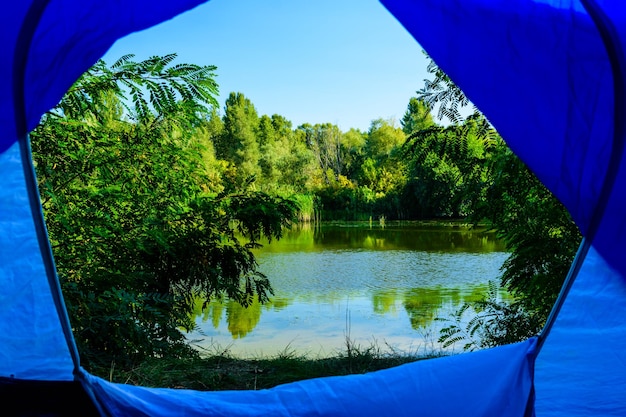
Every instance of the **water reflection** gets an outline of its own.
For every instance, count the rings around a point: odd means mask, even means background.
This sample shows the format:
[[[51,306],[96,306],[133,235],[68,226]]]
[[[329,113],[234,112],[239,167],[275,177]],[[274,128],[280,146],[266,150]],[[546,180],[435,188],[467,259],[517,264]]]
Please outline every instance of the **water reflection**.
[[[368,223],[359,223],[355,222],[347,224],[330,224],[319,227],[312,227],[308,225],[286,232],[283,238],[277,242],[273,242],[261,251],[266,252],[299,251],[315,251],[357,249],[378,250],[407,250],[437,252],[470,252],[475,253],[498,252],[504,251],[504,245],[497,240],[494,234],[478,228],[473,228],[463,225],[452,226],[430,225],[407,222],[388,222],[385,227],[377,226],[369,227]]]
[[[218,329],[224,320],[227,324],[227,328],[233,339],[243,338],[254,329],[258,325],[263,310],[268,311],[272,310],[276,312],[280,311],[289,305],[291,301],[283,297],[274,297],[268,303],[262,304],[256,298],[248,307],[244,307],[236,301],[230,300],[221,301],[215,299],[202,308],[203,300],[198,300],[193,315],[196,321],[200,321],[206,323],[210,322],[214,329]]]
[[[412,329],[428,328],[437,317],[445,317],[453,311],[459,308],[462,304],[480,299],[487,289],[487,285],[477,285],[475,286],[460,288],[418,288],[410,290],[405,296],[404,301],[404,307],[408,315]]]
[[[466,302],[479,300],[487,289],[487,285],[477,285],[463,288],[415,288],[407,290],[392,289],[373,291],[371,295],[371,313],[380,316],[397,317],[399,310],[404,309],[410,328],[417,331],[427,329],[432,326],[435,318],[445,316],[459,307]],[[240,339],[252,332],[259,323],[263,312],[276,314],[290,306],[317,305],[340,305],[344,302],[350,309],[350,296],[332,297],[326,299],[319,297],[274,297],[269,303],[261,304],[256,300],[246,308],[231,300],[223,301],[213,301],[205,308],[197,307],[195,313],[196,320],[206,324],[210,323],[215,331],[225,324],[228,331],[233,339]],[[361,320],[363,315],[368,316],[361,310],[357,311],[357,315],[353,315],[352,311],[347,310],[350,316],[350,320]],[[337,322],[340,327],[346,326],[346,322]],[[351,299],[356,300],[362,297],[355,295]],[[322,316],[328,312],[320,311]]]
[[[240,356],[273,355],[289,346],[300,353],[331,355],[344,345],[346,336],[365,345],[377,340],[401,350],[412,349],[430,343],[432,347],[442,323],[434,318],[448,316],[465,302],[475,300],[486,290],[488,281],[498,279],[500,267],[508,255],[502,251],[502,246],[490,235],[462,228],[427,228],[423,226],[395,226],[389,223],[385,229],[337,226],[288,232],[286,238],[267,246],[257,253],[261,271],[270,278],[276,294],[269,303],[262,305],[256,302],[246,309],[232,301],[213,301],[203,311],[200,305],[196,310],[196,319],[199,329],[191,338],[203,338],[205,347],[216,343],[222,346],[229,346],[232,353]]]

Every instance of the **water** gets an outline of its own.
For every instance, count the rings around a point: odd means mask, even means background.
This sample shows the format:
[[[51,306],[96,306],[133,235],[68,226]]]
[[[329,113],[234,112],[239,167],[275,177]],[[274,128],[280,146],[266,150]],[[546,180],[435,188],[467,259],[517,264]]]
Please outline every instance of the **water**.
[[[273,356],[282,352],[293,351],[315,357],[331,356],[345,349],[347,337],[362,348],[376,345],[385,350],[416,354],[441,350],[437,340],[445,321],[434,319],[448,317],[465,302],[479,299],[485,291],[489,280],[498,280],[500,268],[508,255],[493,235],[458,226],[422,225],[411,223],[375,225],[353,223],[340,225],[325,225],[318,229],[291,231],[278,242],[273,241],[257,252],[260,270],[269,277],[275,292],[270,303],[263,305],[256,303],[245,309],[233,302],[214,302],[196,317],[198,330],[189,335],[196,345],[214,352],[228,349],[230,353],[242,357]]]

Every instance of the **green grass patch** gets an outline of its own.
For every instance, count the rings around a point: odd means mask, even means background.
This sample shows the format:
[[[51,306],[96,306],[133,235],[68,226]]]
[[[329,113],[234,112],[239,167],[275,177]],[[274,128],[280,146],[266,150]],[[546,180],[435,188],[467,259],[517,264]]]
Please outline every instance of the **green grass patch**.
[[[195,358],[179,359],[171,359],[165,358],[148,360],[131,369],[122,370],[109,369],[109,379],[116,382],[153,387],[163,387],[207,391],[230,390],[254,390],[270,388],[278,385],[312,378],[367,373],[437,356],[416,356],[390,352],[384,352],[376,345],[364,348],[348,343],[345,351],[334,357],[326,358],[312,358],[298,354],[287,347],[282,353],[270,358],[242,359],[233,357],[228,351]]]

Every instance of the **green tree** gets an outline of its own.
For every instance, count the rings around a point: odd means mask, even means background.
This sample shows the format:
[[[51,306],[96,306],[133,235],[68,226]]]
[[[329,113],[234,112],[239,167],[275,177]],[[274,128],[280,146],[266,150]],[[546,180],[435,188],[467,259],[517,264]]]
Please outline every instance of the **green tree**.
[[[366,141],[365,152],[369,157],[378,160],[386,159],[390,156],[392,152],[404,143],[406,136],[401,129],[395,126],[390,122],[382,119],[378,119],[371,122]]]
[[[406,135],[409,135],[415,132],[426,129],[434,125],[431,113],[431,108],[425,101],[412,97],[409,102],[407,109],[400,122],[403,130]]]
[[[208,112],[211,107],[217,105],[215,97],[219,88],[214,79],[216,66],[201,66],[193,64],[184,64],[170,65],[176,58],[176,54],[161,56],[155,56],[140,62],[132,61],[134,55],[129,54],[122,57],[109,67],[101,59],[90,69],[66,93],[57,107],[48,113],[48,117],[55,115],[80,120],[92,119],[95,123],[115,120],[121,116],[120,108],[125,108],[127,117],[138,122],[145,122],[157,120],[162,116],[178,109],[182,103],[193,107],[193,111]]]
[[[277,167],[280,174],[280,183],[283,189],[298,194],[310,194],[316,177],[318,177],[319,170],[313,154],[308,147],[300,130],[290,131],[289,135],[281,136],[288,140],[279,143],[284,144],[283,151],[286,151],[281,159],[277,161]]]
[[[274,186],[279,179],[280,174],[277,168],[277,161],[280,157],[281,149],[277,144],[277,133],[270,117],[266,115],[260,117],[257,136],[260,153],[259,164],[261,171],[263,183],[270,187]]]
[[[512,253],[503,266],[502,284],[517,298],[519,304],[532,316],[538,331],[545,321],[555,302],[581,239],[580,232],[568,213],[562,205],[540,182],[536,177],[513,153],[504,143],[500,142],[488,164],[490,173],[487,178],[485,200],[479,201],[475,209],[474,220],[487,220]]]
[[[257,134],[259,123],[259,118],[253,103],[241,93],[231,92],[225,104],[225,112],[223,118],[224,131],[215,143],[216,153],[219,158],[233,163],[237,170],[237,179],[242,183],[261,174],[259,163],[261,156]]]
[[[344,170],[343,156],[341,144],[342,137],[342,133],[338,127],[329,123],[317,124],[313,126],[306,124],[298,127],[304,134],[305,140],[308,147],[312,152],[322,173],[323,178],[327,185],[333,180],[337,181]]]
[[[417,92],[417,100],[427,104],[431,110],[437,107],[437,116],[438,120],[447,119],[454,124],[459,124],[465,119],[461,112],[472,104],[460,88],[452,82],[448,75],[439,68],[433,60],[429,58],[429,63],[426,70],[433,75],[433,80],[424,80],[424,87]],[[473,107],[473,113],[479,112],[477,108]]]
[[[212,108],[209,114],[203,118],[197,127],[189,133],[195,138],[191,140],[198,144],[206,177],[206,181],[202,185],[203,189],[210,193],[221,193],[229,184],[234,182],[234,170],[228,162],[217,158],[215,147],[215,142],[223,133],[223,123],[219,114],[215,108]]]
[[[352,179],[357,177],[365,155],[365,149],[367,137],[367,133],[353,128],[343,134],[341,142],[343,157],[343,162],[346,176]]]
[[[364,186],[374,192],[375,199],[381,199],[394,192],[403,188],[406,182],[406,165],[399,150],[407,138],[402,130],[389,121],[378,119],[372,122],[366,137],[366,143],[364,149],[364,157],[359,178],[359,185]]]
[[[198,296],[207,302],[214,297],[226,296],[246,306],[256,298],[264,302],[272,291],[267,278],[260,274],[252,251],[261,237],[279,238],[294,217],[295,205],[290,201],[249,190],[224,187],[219,191],[207,189],[206,148],[201,145],[208,131],[209,110],[215,98],[198,93],[205,85],[214,88],[213,68],[181,64],[170,67],[173,57],[169,55],[133,64],[126,56],[109,68],[102,61],[80,78],[61,102],[32,133],[32,144],[40,185],[42,202],[60,278],[76,339],[87,367],[107,367],[114,361],[127,365],[150,356],[185,355],[191,352],[180,329],[192,328],[191,314]],[[128,90],[132,99],[124,100]]]

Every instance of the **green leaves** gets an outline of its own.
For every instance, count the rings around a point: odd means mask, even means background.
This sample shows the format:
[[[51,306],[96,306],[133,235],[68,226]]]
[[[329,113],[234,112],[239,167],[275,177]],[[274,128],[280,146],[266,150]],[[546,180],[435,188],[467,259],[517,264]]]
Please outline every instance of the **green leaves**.
[[[524,340],[537,334],[543,324],[541,315],[534,314],[526,309],[518,302],[503,298],[503,290],[496,282],[490,282],[488,291],[482,299],[474,302],[467,302],[449,318],[437,319],[449,323],[440,332],[438,341],[444,347],[449,347],[459,343],[463,343],[463,350],[470,351],[508,344]]]
[[[422,99],[418,99],[413,96],[409,101],[406,112],[401,120],[402,128],[406,135],[409,135],[414,132],[426,129],[432,126],[434,122],[433,123],[431,112],[431,106]]]
[[[469,100],[458,86],[437,66],[431,58],[427,68],[428,72],[434,75],[433,80],[424,80],[424,87],[417,91],[417,98],[430,106],[431,111],[437,105],[437,116],[440,121],[445,117],[453,124],[458,124],[462,123],[464,118],[460,111],[471,104]],[[474,112],[478,111],[474,107]]]
[[[208,112],[210,108],[218,104],[215,98],[218,92],[218,85],[214,82],[216,66],[200,66],[192,64],[179,64],[171,66],[176,57],[176,53],[163,56],[154,56],[140,62],[132,61],[133,55],[126,55],[120,58],[109,68],[101,59],[77,81],[64,97],[55,111],[56,115],[82,120],[92,117],[102,118],[103,112],[108,106],[107,97],[115,96],[126,112],[125,116],[135,121],[142,122],[174,112],[183,103],[194,106],[198,112]],[[118,110],[115,115],[118,119],[121,114]]]
[[[193,327],[190,314],[199,297],[206,298],[226,296],[245,305],[255,298],[265,302],[272,290],[268,279],[258,272],[252,249],[261,237],[278,238],[293,219],[296,206],[290,201],[230,185],[217,194],[206,192],[221,186],[209,184],[202,143],[204,124],[217,87],[213,80],[213,68],[187,64],[173,65],[174,54],[135,63],[130,55],[121,58],[110,68],[100,61],[78,81],[58,106],[31,135],[46,220],[76,340],[88,366],[107,367],[112,361],[125,365],[154,356],[191,354],[181,330]]]
[[[411,162],[409,182],[406,189],[407,199],[412,198],[417,215],[424,217],[441,217],[445,216],[460,217],[470,214],[472,201],[479,201],[483,197],[479,191],[487,171],[486,158],[493,144],[490,135],[482,136],[482,120],[473,117],[464,121],[462,125],[432,126],[411,133],[403,147],[403,153]]]
[[[486,183],[485,201],[475,207],[475,220],[487,220],[505,242],[512,253],[510,258],[504,263],[502,281],[503,285],[517,297],[525,309],[546,319],[556,299],[580,241],[581,235],[565,209],[560,203],[510,150],[501,143],[494,151],[494,156],[489,165],[490,174]]]
[[[262,192],[255,193],[247,193],[231,197],[229,207],[231,217],[237,220],[236,225],[238,232],[249,240],[253,244],[257,243],[265,235],[269,240],[282,237],[283,228],[290,227],[295,220],[295,213],[298,208],[295,202],[291,200],[278,197],[274,197]]]

